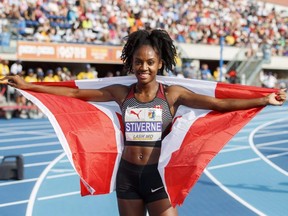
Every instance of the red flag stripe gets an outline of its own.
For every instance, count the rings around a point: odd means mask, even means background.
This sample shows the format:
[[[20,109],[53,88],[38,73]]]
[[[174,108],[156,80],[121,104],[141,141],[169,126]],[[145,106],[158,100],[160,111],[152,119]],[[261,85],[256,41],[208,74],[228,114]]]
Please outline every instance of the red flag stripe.
[[[115,179],[116,174],[115,165],[117,156],[122,149],[117,150],[117,138],[119,143],[123,142],[115,136],[123,136],[119,132],[115,132],[113,121],[107,116],[107,114],[91,104],[78,99],[62,96],[58,96],[47,94],[31,92],[27,92],[38,100],[37,104],[41,103],[45,108],[49,110],[54,119],[50,121],[54,127],[58,137],[61,136],[64,143],[68,143],[68,146],[63,146],[68,155],[70,154],[70,159],[74,166],[82,181],[86,186],[88,190],[82,192],[82,195],[86,195],[89,190],[89,194],[101,194],[111,192],[114,188],[114,184],[111,180]],[[96,173],[101,173],[101,177],[95,181]],[[103,134],[107,134],[107,136],[103,136]]]

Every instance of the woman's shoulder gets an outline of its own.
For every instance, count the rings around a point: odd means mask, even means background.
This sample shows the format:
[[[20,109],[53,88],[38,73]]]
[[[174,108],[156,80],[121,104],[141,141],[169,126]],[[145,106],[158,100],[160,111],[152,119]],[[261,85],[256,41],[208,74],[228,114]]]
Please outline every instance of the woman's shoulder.
[[[130,86],[125,85],[121,84],[114,84],[110,85],[104,88],[107,88],[113,91],[118,92],[125,92],[129,91],[130,87]]]
[[[118,97],[123,98],[121,97],[126,97],[126,96],[131,88],[131,86],[130,85],[126,86],[128,85],[118,84],[113,84],[111,85],[105,88],[107,88],[111,90],[114,95],[118,95]]]
[[[180,90],[185,88],[184,87],[180,85],[173,85],[175,84],[171,85],[167,85],[163,84],[163,87],[165,91],[182,91]]]

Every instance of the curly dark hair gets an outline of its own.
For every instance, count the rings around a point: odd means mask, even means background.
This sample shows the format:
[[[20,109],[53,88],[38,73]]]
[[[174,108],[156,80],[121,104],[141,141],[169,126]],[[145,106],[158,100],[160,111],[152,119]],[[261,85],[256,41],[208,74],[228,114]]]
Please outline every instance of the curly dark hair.
[[[176,65],[176,60],[177,52],[172,40],[168,33],[164,30],[158,29],[153,30],[139,30],[130,34],[123,39],[127,41],[123,48],[121,56],[121,60],[123,61],[124,65],[124,69],[129,73],[133,72],[132,69],[133,60],[133,56],[135,52],[140,46],[145,45],[151,45],[158,54],[160,58],[163,62],[163,67],[159,70],[159,75],[163,75],[164,68],[167,71],[172,71],[174,66]]]

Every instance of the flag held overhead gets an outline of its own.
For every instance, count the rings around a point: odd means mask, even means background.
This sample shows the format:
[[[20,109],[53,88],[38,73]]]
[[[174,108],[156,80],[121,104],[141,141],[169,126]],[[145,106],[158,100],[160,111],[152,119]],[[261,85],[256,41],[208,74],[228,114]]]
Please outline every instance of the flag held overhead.
[[[24,96],[34,103],[47,115],[68,158],[81,179],[81,195],[105,194],[114,191],[117,170],[123,148],[123,136],[122,119],[120,109],[115,102],[104,102],[98,103],[48,94],[20,90]],[[212,159],[232,137],[260,111],[262,107],[223,113],[208,110],[196,109],[180,106],[174,118],[172,131],[163,139],[158,168],[168,195],[173,206],[182,204],[191,189],[195,184],[208,164]],[[186,79],[158,76],[157,81],[167,85],[181,85],[196,93],[221,98],[254,98],[266,95],[275,90],[239,85],[234,85],[209,81]],[[37,83],[41,85],[58,85],[82,89],[98,89],[113,84],[131,85],[137,81],[133,76],[126,77],[116,77],[91,80],[79,80],[56,83]]]

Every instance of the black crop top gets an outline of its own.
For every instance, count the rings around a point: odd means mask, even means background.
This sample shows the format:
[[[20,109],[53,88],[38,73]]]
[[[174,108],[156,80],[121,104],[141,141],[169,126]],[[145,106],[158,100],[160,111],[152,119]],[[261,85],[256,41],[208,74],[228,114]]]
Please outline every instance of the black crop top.
[[[157,147],[161,147],[161,143],[163,138],[170,132],[172,121],[172,117],[169,106],[164,93],[163,85],[160,82],[156,97],[152,101],[143,103],[137,100],[134,95],[136,84],[132,84],[129,92],[121,107],[123,121],[124,123],[124,130],[125,134],[124,139],[124,145],[128,146],[140,146]]]

